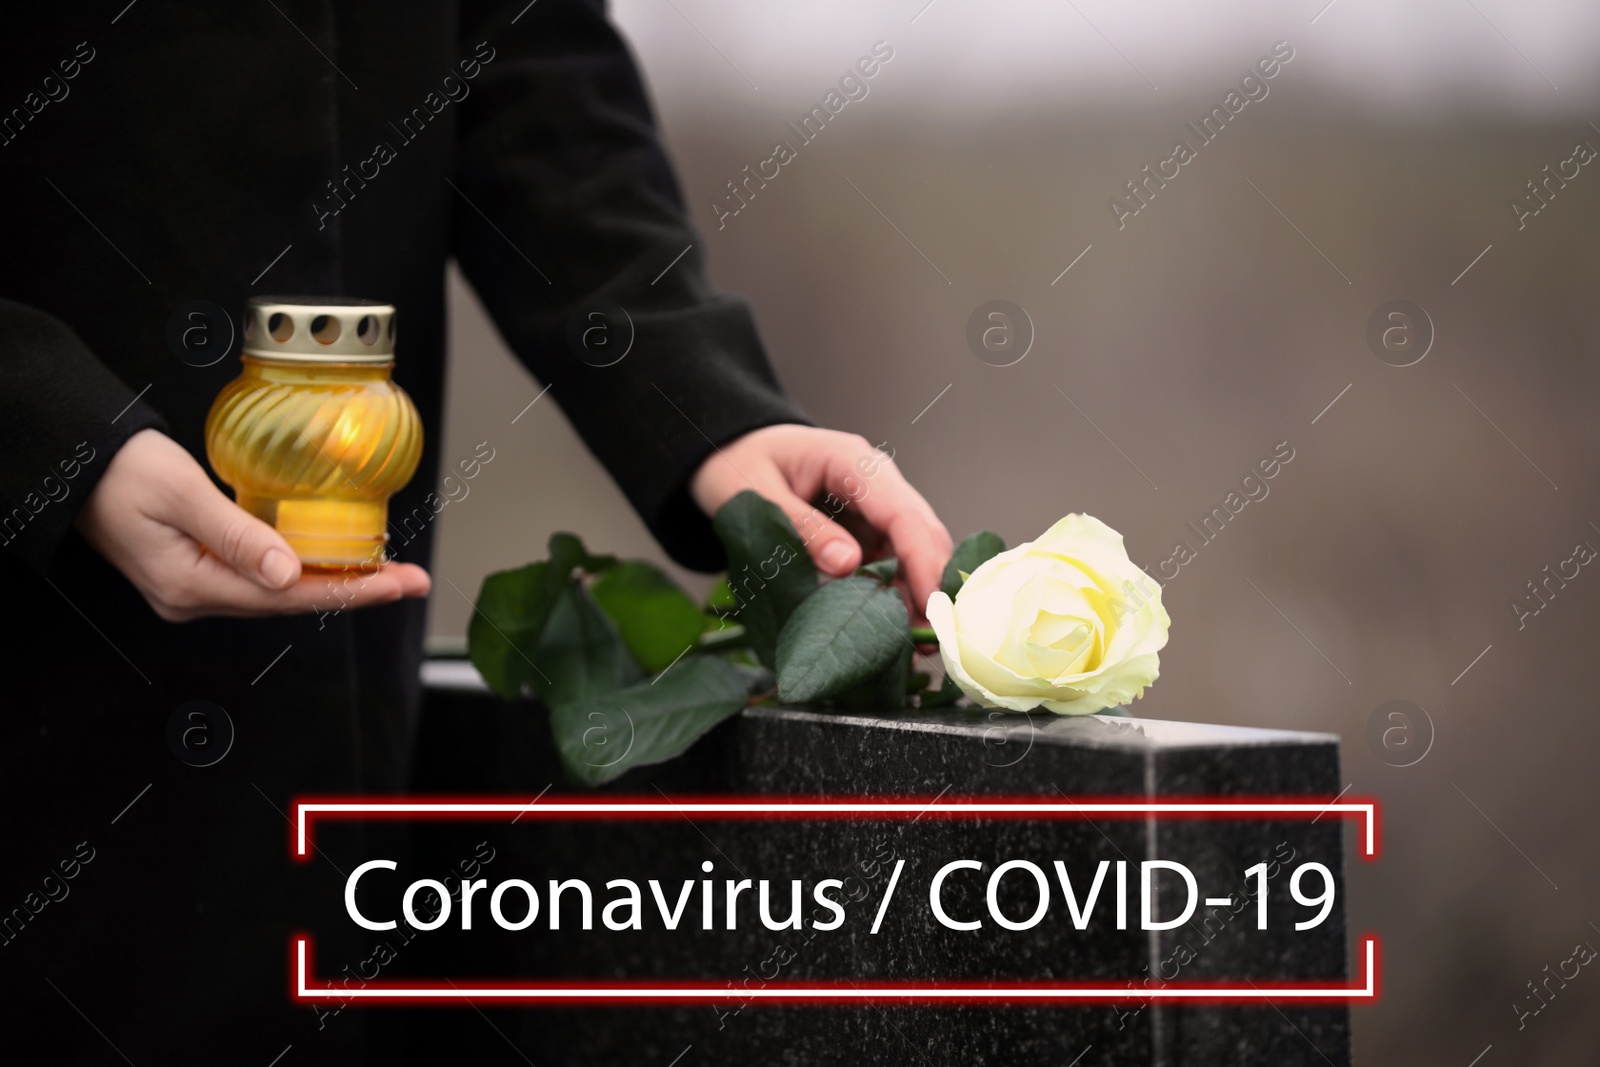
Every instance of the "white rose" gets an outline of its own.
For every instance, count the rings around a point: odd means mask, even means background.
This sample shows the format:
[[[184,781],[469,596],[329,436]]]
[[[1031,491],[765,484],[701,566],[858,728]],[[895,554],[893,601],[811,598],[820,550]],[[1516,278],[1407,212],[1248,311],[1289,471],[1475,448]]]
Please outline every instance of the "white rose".
[[[1167,642],[1170,619],[1161,602],[1160,587],[1129,559],[1120,534],[1094,517],[1071,513],[1038,539],[1001,553],[980,565],[968,578],[953,602],[943,591],[932,594],[925,612],[937,635],[946,672],[969,697],[983,706],[1025,711],[1041,707],[1060,714],[1089,714],[1136,699],[1159,676],[1159,651]]]

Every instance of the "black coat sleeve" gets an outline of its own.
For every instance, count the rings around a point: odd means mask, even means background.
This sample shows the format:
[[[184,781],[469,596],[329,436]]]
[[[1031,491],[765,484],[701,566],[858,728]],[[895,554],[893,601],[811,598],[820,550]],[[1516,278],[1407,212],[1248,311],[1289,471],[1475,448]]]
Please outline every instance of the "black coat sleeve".
[[[720,547],[686,491],[687,480],[714,448],[762,425],[809,421],[783,393],[761,347],[751,310],[743,300],[714,290],[705,277],[702,239],[692,226],[655,125],[645,88],[625,44],[597,5],[577,0],[484,0],[462,4],[462,54],[478,66],[460,110],[453,251],[511,348],[549,390],[668,553],[686,566],[710,570],[722,564]]]
[[[115,453],[128,438],[142,429],[163,426],[159,415],[91,353],[74,332],[61,321],[34,308],[0,298],[0,482],[0,545],[36,570],[48,572],[83,503]]]

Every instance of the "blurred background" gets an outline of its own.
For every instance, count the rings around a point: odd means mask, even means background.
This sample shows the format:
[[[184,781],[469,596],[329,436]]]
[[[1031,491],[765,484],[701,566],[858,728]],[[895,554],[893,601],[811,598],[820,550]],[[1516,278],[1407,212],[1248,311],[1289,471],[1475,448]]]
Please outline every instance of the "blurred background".
[[[1600,715],[1600,566],[1530,594],[1582,541],[1600,549],[1597,310],[1600,166],[1580,164],[1575,145],[1600,146],[1600,10],[1591,4],[1461,0],[1391,5],[1362,0],[1209,3],[733,2],[625,0],[612,9],[645,70],[716,280],[752,299],[781,379],[816,420],[887,444],[957,537],[990,526],[1015,545],[1076,509],[1123,530],[1133,557],[1164,582],[1174,626],[1160,681],[1133,710],[1143,716],[1339,732],[1349,789],[1384,804],[1384,857],[1348,867],[1351,930],[1377,932],[1385,946],[1382,1002],[1354,1011],[1357,1061],[1376,1064],[1595,1063],[1600,1056],[1600,975],[1587,968],[1539,1001],[1530,992],[1585,942],[1600,949]],[[467,287],[454,276],[448,458],[487,438],[497,451],[468,499],[442,512],[437,572],[470,596],[486,573],[539,558],[551,530],[573,529],[600,549],[666,561],[547,395],[508,354]],[[1021,307],[1034,337],[1024,359],[977,357],[966,336],[975,308],[999,298]],[[790,131],[879,40],[894,56],[809,144]],[[1294,55],[1209,144],[1192,131],[1281,40]],[[1208,543],[1192,529],[1285,441],[1294,458]],[[1170,155],[1180,139],[1198,153],[1121,226],[1107,201]],[[782,140],[797,157],[719,229],[715,205]],[[1368,344],[1368,319],[1395,299],[1410,301],[1411,354]],[[441,581],[429,625],[436,645],[460,643],[471,606]],[[1519,220],[1509,203],[1550,174],[1541,211]],[[1193,558],[1161,567],[1185,541]]]

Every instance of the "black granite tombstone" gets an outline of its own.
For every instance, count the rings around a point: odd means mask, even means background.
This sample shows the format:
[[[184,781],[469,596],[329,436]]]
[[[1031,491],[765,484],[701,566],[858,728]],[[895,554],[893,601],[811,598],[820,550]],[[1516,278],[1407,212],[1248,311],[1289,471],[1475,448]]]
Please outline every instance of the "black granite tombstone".
[[[696,1006],[497,1008],[487,1003],[412,1012],[410,1049],[420,1063],[468,1057],[475,1063],[692,1065],[705,1064],[1048,1064],[1052,1067],[1349,1064],[1349,1007],[1272,998],[1247,1004],[1184,1003],[1139,995],[1164,982],[1268,985],[1285,979],[1343,985],[1349,972],[1343,902],[1342,819],[1094,817],[1082,813],[1057,819],[773,821],[693,819],[636,827],[542,819],[511,826],[420,823],[414,827],[413,872],[450,871],[458,854],[493,853],[489,878],[587,878],[597,886],[622,869],[675,879],[698,879],[709,861],[715,877],[839,878],[862,888],[849,922],[837,932],[741,930],[738,935],[536,928],[521,940],[444,930],[419,936],[404,968],[416,976],[726,980],[728,997]],[[668,799],[719,794],[950,798],[1008,796],[1120,799],[1299,797],[1326,801],[1341,790],[1335,736],[1102,716],[1078,719],[958,710],[866,715],[763,707],[726,722],[680,760],[635,770],[599,792]],[[1080,932],[1057,910],[1026,935],[997,929],[955,933],[934,924],[925,901],[937,864],[962,856],[985,863],[1070,859],[1086,876],[1100,860],[1177,859],[1192,871],[1204,896],[1229,895],[1232,907],[1202,907],[1180,928],[1152,932],[1096,921]],[[541,707],[501,702],[487,693],[465,664],[432,663],[413,790],[433,794],[577,794],[560,772]],[[800,979],[1093,981],[1129,988],[1126,998],[1081,1005],[775,1005],[740,996],[740,991]],[[1293,929],[1312,912],[1290,900],[1288,870],[1315,860],[1331,870],[1338,893],[1327,919],[1311,930]],[[985,915],[984,874],[947,882],[944,901],[952,914]],[[1039,897],[1032,878],[1006,880],[997,899],[1003,914],[1026,917]],[[895,859],[908,860],[896,900],[877,936],[866,933]],[[1260,931],[1248,868],[1270,862],[1267,929]]]

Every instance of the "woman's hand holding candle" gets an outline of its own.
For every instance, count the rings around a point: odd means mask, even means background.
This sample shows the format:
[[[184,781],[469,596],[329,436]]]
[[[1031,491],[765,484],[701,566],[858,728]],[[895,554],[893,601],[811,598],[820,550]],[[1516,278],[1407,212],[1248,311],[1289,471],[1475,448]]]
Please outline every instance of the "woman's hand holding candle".
[[[134,584],[160,617],[174,623],[207,616],[266,616],[375,605],[427,594],[431,582],[425,570],[413,564],[387,563],[363,572],[336,596],[327,574],[306,574],[286,541],[270,526],[241,509],[218,490],[196,460],[177,443],[153,429],[135,434],[119,449],[78,516],[77,527],[86,540]]]

